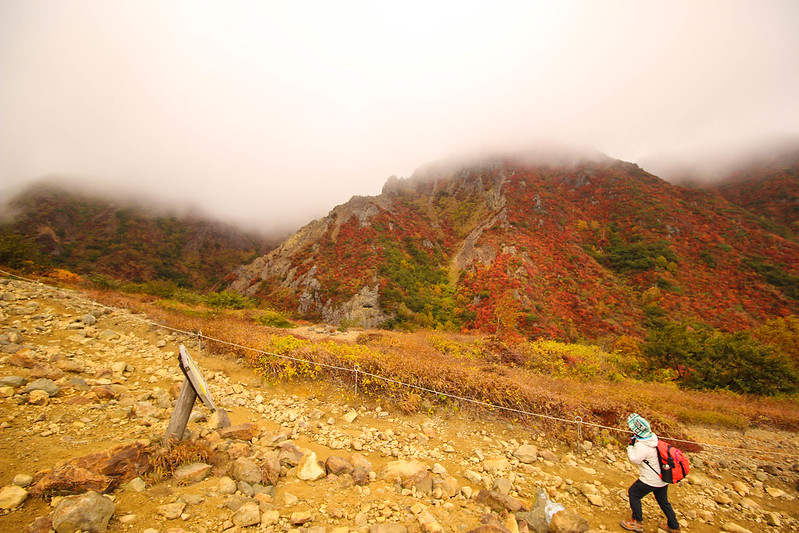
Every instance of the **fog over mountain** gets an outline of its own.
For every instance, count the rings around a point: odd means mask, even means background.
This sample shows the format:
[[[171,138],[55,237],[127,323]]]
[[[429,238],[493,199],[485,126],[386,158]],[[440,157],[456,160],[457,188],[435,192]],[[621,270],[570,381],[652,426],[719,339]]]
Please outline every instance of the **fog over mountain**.
[[[799,3],[794,1],[558,2],[267,2],[139,1],[23,2],[0,0],[0,197],[43,176],[67,176],[90,189],[142,195],[189,206],[225,220],[263,227],[295,228],[355,195],[378,194],[389,175],[408,176],[428,162],[498,150],[521,150],[552,143],[585,147],[640,165],[665,177],[699,167],[708,177],[750,147],[783,142],[799,134]]]

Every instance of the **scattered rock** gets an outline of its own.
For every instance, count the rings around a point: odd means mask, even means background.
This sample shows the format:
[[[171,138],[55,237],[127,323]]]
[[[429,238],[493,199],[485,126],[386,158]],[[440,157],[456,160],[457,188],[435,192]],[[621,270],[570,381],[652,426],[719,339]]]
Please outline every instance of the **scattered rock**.
[[[427,465],[417,460],[405,461],[407,460],[396,460],[388,463],[381,471],[378,476],[380,479],[384,479],[390,482],[396,483],[400,483],[410,478],[419,473],[427,471]]]
[[[280,463],[292,466],[297,466],[301,459],[310,451],[297,447],[293,442],[287,441],[280,444],[280,448],[279,457]]]
[[[174,477],[178,482],[186,484],[199,482],[206,478],[210,472],[212,467],[207,464],[198,462],[182,466],[175,470]]]
[[[263,479],[261,468],[252,460],[248,458],[239,458],[234,461],[232,469],[232,474],[233,478],[239,481],[244,481],[248,483],[261,483]]]
[[[241,527],[246,527],[259,524],[261,523],[261,516],[259,504],[255,502],[249,502],[241,506],[232,516],[232,520],[235,525]]]
[[[113,501],[95,492],[86,492],[88,493],[63,498],[54,511],[52,517],[52,525],[56,533],[73,533],[77,531],[92,533],[102,533],[106,531],[108,523],[115,511],[115,505]]]
[[[334,475],[351,474],[356,468],[347,460],[338,456],[332,455],[325,460],[325,470],[329,473],[336,474]]]
[[[43,363],[36,363],[31,369],[31,378],[45,378],[54,381],[59,379],[64,376],[64,371],[52,365]]]
[[[233,426],[224,427],[218,430],[220,435],[223,439],[237,439],[246,441],[250,441],[258,435],[259,430],[254,424],[248,423],[244,423]]]
[[[44,391],[51,397],[57,396],[61,389],[51,380],[46,378],[40,378],[26,385],[25,390],[26,393],[30,393],[34,391]]]
[[[297,477],[302,480],[307,481],[314,481],[323,477],[326,475],[325,469],[320,465],[315,453],[313,452],[303,456],[297,466]]]
[[[536,462],[538,455],[538,451],[537,447],[529,444],[526,444],[521,446],[514,452],[514,456],[522,463],[531,464]]]
[[[228,415],[226,411],[222,409],[217,409],[211,416],[208,421],[208,425],[213,429],[220,429],[227,428],[231,426],[231,422]]]
[[[444,529],[438,522],[435,518],[429,511],[425,510],[426,511],[421,512],[417,517],[422,532],[427,533],[443,533]]]
[[[291,514],[290,520],[291,524],[296,525],[303,525],[309,522],[313,519],[312,515],[310,511],[298,511]]]
[[[730,497],[723,493],[718,493],[714,495],[714,500],[717,504],[722,505],[729,505],[733,503],[732,499]]]
[[[0,377],[0,386],[6,386],[14,388],[20,387],[26,383],[27,379],[23,377],[19,376],[7,376],[3,377]]]
[[[408,533],[407,527],[401,524],[395,523],[384,523],[380,524],[375,524],[369,527],[369,533]],[[350,529],[344,528],[348,531]],[[347,533],[346,531],[341,533]]]
[[[604,505],[601,495],[597,494],[587,494],[586,497],[592,505],[599,507],[603,507]]]
[[[481,504],[486,505],[496,512],[509,511],[513,513],[530,510],[530,506],[524,502],[508,495],[503,494],[497,491],[480,490],[476,497],[476,501]]]
[[[260,522],[262,526],[273,526],[279,524],[280,515],[279,511],[275,510],[268,510],[263,512],[261,516],[261,522]]]
[[[582,518],[577,512],[571,509],[566,509],[558,512],[553,515],[549,526],[549,533],[582,533],[589,530],[589,525],[586,519]]]
[[[28,525],[27,529],[27,533],[50,533],[53,529],[52,520],[51,516],[47,516],[39,517],[35,519],[32,523]]]
[[[50,395],[46,391],[42,390],[34,390],[29,393],[28,398],[28,404],[32,405],[43,406],[47,405],[50,399]]]
[[[786,496],[786,493],[781,489],[776,488],[772,487],[766,487],[765,490],[771,497],[776,498],[780,498]]]
[[[729,522],[724,524],[723,523],[721,530],[728,533],[752,533],[752,531],[735,523]]]
[[[21,353],[22,351],[17,344],[10,344],[3,350],[8,353],[12,353],[8,361],[10,365],[26,368],[32,368],[37,363],[26,353]]]
[[[263,456],[261,469],[262,473],[263,481],[272,485],[276,485],[278,481],[281,471],[281,467],[278,453],[273,451],[267,453]]]
[[[6,486],[0,489],[0,509],[12,509],[22,504],[28,496],[28,492],[22,487],[14,485]]]
[[[169,520],[180,518],[186,506],[186,502],[179,501],[173,503],[161,505],[157,507],[157,513],[165,518]]]
[[[138,476],[127,483],[126,488],[132,491],[138,492],[142,492],[146,489],[146,485],[143,479]]]
[[[48,471],[33,487],[30,491],[32,495],[41,496],[67,494],[75,494],[90,491],[102,493],[110,492],[114,482],[113,478],[86,469],[72,464],[61,464]]]
[[[14,477],[13,482],[12,480],[13,485],[24,488],[30,486],[33,480],[33,476],[26,474],[19,474]]]
[[[226,476],[221,478],[218,484],[217,488],[219,493],[225,495],[229,495],[235,493],[237,489],[237,485],[235,481],[229,477]]]

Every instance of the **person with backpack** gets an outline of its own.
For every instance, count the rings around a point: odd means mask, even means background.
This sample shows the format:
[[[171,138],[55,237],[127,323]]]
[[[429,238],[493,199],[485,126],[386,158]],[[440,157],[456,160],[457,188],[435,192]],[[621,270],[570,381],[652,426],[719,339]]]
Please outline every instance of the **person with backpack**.
[[[627,423],[633,435],[627,448],[628,456],[631,462],[639,466],[639,477],[628,489],[629,502],[633,516],[627,520],[620,520],[620,526],[627,530],[637,532],[644,532],[641,498],[652,492],[658,504],[668,520],[659,524],[659,529],[672,533],[680,531],[680,526],[677,520],[676,515],[668,499],[668,482],[662,479],[662,472],[658,452],[658,437],[652,431],[648,421],[636,413],[632,413],[627,419]]]

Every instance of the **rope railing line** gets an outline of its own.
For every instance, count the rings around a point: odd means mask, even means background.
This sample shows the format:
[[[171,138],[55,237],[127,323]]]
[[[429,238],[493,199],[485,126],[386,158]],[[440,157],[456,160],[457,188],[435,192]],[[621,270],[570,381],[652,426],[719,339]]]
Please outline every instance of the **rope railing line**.
[[[264,355],[285,359],[293,362],[311,364],[328,369],[354,373],[357,381],[358,374],[431,394],[442,396],[492,409],[501,410],[518,414],[577,425],[583,425],[622,433],[633,434],[628,430],[607,426],[582,420],[578,418],[570,419],[494,404],[476,399],[443,392],[364,371],[357,364],[352,368],[338,366],[281,354],[273,353],[225,340],[207,336],[200,331],[195,332],[184,330],[156,322],[147,318],[140,317],[135,314],[129,314],[132,318],[153,326],[191,337],[197,337],[198,341],[203,338],[209,341]],[[706,443],[695,441],[671,438],[663,436],[664,440],[723,450],[742,452],[749,454],[761,454],[792,457],[796,454],[789,453]],[[54,291],[63,291],[64,289],[48,285],[36,280],[29,279],[1,270],[0,274],[14,277],[24,281],[42,286]],[[114,309],[98,302],[96,305],[108,309]]]

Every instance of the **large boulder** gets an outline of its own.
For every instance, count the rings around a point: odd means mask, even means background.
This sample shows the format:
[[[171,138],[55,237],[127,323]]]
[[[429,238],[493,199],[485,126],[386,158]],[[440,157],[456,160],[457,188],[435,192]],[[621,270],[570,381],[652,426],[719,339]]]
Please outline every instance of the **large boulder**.
[[[56,464],[52,470],[45,471],[30,492],[34,495],[50,494],[74,494],[89,491],[104,493],[109,492],[119,485],[143,474],[150,469],[150,456],[148,447],[143,441],[117,445],[105,451],[97,452]]]

